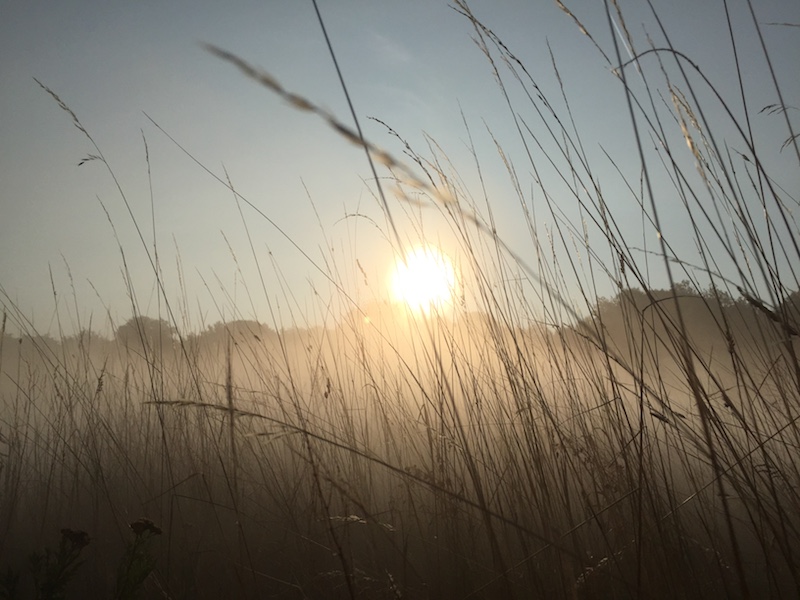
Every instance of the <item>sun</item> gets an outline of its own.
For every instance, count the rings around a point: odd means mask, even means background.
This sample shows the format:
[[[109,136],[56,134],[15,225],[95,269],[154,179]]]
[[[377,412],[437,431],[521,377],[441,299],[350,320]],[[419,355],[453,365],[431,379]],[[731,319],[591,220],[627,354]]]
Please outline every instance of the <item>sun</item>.
[[[395,301],[406,305],[414,311],[427,314],[433,309],[439,309],[452,303],[456,284],[456,274],[450,259],[439,250],[431,246],[420,246],[408,251],[404,260],[401,258],[397,260],[391,280],[391,291]]]

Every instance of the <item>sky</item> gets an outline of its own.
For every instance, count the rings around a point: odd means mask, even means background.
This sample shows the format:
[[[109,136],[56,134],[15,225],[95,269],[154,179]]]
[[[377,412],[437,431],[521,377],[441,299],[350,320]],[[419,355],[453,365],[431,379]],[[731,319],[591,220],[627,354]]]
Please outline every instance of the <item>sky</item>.
[[[52,336],[86,327],[106,331],[137,313],[164,317],[151,261],[155,240],[165,293],[180,324],[196,329],[223,319],[252,318],[280,325],[332,324],[351,302],[385,295],[388,272],[394,261],[390,230],[381,210],[364,151],[346,142],[315,115],[299,111],[203,47],[212,43],[271,73],[281,84],[349,123],[353,123],[311,0],[173,1],[69,0],[57,2],[6,0],[0,7],[0,300],[14,321]],[[425,156],[434,139],[477,198],[481,184],[467,140],[472,136],[499,235],[522,257],[531,250],[519,206],[492,136],[518,168],[523,187],[531,188],[533,175],[519,154],[523,151],[491,68],[474,42],[470,22],[439,0],[319,0],[319,8],[366,138],[401,157],[403,145],[370,116],[382,120]],[[610,152],[629,176],[639,169],[621,88],[593,44],[553,1],[472,0],[469,7],[521,59],[548,97],[561,98],[549,51],[554,55],[576,122],[610,198],[624,190],[602,152]],[[674,45],[698,63],[726,97],[736,99],[737,86],[722,1],[653,0]],[[795,0],[765,0],[754,3],[787,103],[800,106],[800,29],[775,23],[800,24],[800,4]],[[776,103],[744,1],[729,1],[752,107]],[[789,152],[777,152],[786,135],[778,117],[761,114],[755,126],[787,189],[799,189],[798,165]],[[451,231],[433,209],[425,213],[423,233],[402,215],[409,208],[390,196],[404,244],[423,236],[450,251],[458,246]],[[565,2],[607,52],[611,47],[611,33],[600,2]],[[657,27],[644,2],[621,2],[629,28],[641,43],[646,31],[657,38]],[[75,113],[108,162],[82,160],[98,151],[38,82],[50,89]],[[642,240],[641,216],[621,198],[615,209],[623,225],[630,214],[632,243]],[[683,226],[665,209],[665,233],[680,246]],[[260,212],[240,201],[207,170],[225,179]]]

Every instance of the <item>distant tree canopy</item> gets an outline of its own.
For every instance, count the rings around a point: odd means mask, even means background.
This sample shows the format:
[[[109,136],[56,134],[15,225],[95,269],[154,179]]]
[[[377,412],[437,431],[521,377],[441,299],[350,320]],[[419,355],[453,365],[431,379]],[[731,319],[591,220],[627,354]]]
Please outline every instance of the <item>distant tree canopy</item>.
[[[788,295],[783,302],[780,308],[782,313],[784,314],[789,324],[799,331],[800,329],[800,289]]]
[[[599,298],[591,316],[583,321],[583,327],[596,331],[601,322],[604,333],[613,336],[627,336],[626,332],[637,330],[664,332],[669,329],[677,332],[679,308],[688,335],[693,339],[708,342],[740,333],[772,330],[780,335],[800,330],[800,292],[796,291],[786,295],[777,306],[771,305],[761,299],[745,296],[733,297],[725,291],[712,289],[698,290],[688,281],[677,283],[674,290],[668,289],[643,290],[633,288],[621,290],[614,298]]]
[[[251,342],[263,342],[276,336],[276,332],[268,326],[257,321],[253,320],[237,320],[229,322],[219,322],[211,326],[201,335],[201,339],[206,341],[220,343],[224,342],[230,337],[234,343]]]
[[[175,338],[176,330],[170,323],[162,319],[156,319],[145,316],[137,316],[130,319],[122,325],[118,327],[115,333],[115,339],[119,342],[126,346],[139,345],[147,344],[150,348],[157,348],[164,344],[170,345]]]

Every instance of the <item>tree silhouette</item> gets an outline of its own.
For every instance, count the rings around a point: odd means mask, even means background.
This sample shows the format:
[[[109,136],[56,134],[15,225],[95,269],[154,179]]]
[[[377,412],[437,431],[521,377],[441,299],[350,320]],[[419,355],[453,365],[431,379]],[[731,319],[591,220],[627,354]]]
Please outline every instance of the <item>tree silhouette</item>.
[[[150,349],[156,349],[171,345],[175,337],[176,331],[174,327],[166,321],[145,316],[135,316],[116,329],[115,339],[126,347],[146,347]]]
[[[246,343],[263,342],[271,340],[276,337],[276,333],[268,326],[253,320],[238,320],[227,322],[219,322],[209,327],[202,335],[203,341],[214,344],[225,344],[229,339],[235,343]]]

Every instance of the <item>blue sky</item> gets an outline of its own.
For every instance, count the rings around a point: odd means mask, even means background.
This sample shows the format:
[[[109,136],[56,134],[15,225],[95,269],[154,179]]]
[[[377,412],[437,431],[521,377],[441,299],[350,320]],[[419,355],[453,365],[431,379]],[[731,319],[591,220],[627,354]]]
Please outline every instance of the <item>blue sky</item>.
[[[201,43],[213,43],[270,72],[289,89],[306,96],[349,123],[347,108],[311,2],[70,1],[59,2],[7,1],[0,10],[0,283],[5,296],[42,332],[58,333],[57,306],[65,329],[89,326],[107,329],[109,315],[118,325],[131,315],[131,302],[122,272],[123,262],[105,207],[122,246],[141,313],[158,315],[152,270],[125,205],[107,171],[96,161],[77,165],[93,148],[33,77],[52,89],[77,115],[107,158],[148,241],[152,245],[151,193],[144,144],[149,153],[156,241],[170,301],[185,312],[194,328],[226,318],[258,318],[270,323],[277,309],[284,323],[327,322],[345,309],[345,302],[296,246],[326,270],[337,270],[348,293],[359,300],[382,295],[392,253],[363,152],[343,141],[314,116],[297,111],[202,48]],[[487,129],[492,131],[513,159],[521,150],[490,68],[472,40],[470,23],[444,3],[433,0],[320,0],[320,8],[367,138],[399,154],[403,148],[369,116],[380,118],[425,154],[425,133],[440,144],[470,187],[478,183],[460,110],[474,135],[500,234],[522,255],[528,249],[519,209]],[[553,2],[474,0],[470,8],[519,56],[550,98],[560,96],[546,44],[556,57],[579,129],[592,154],[601,157],[600,144],[634,174],[638,168],[620,87],[590,41]],[[735,98],[737,87],[721,2],[654,1],[674,44],[701,65],[728,98]],[[788,0],[766,0],[755,5],[788,104],[800,105],[800,29],[768,23],[800,23],[800,3]],[[743,2],[730,2],[753,108],[776,102]],[[208,168],[222,176],[224,165],[236,189],[278,225],[293,243],[247,206],[242,208],[264,276],[269,302],[265,298],[242,220],[232,194],[183,154],[145,117],[146,112]],[[763,114],[755,125],[788,189],[799,189],[798,165],[789,152],[776,152],[786,135],[778,119]],[[608,27],[599,2],[566,2],[606,49],[611,49]],[[641,2],[622,2],[631,31],[643,41],[643,27],[658,38],[655,23]],[[426,218],[425,237],[453,246],[452,232],[433,214]],[[612,168],[600,159],[597,169],[608,190],[620,189]],[[623,223],[628,210],[634,227],[641,217],[621,200],[616,209]],[[520,156],[520,179],[529,187],[531,175]],[[401,218],[403,238],[411,243],[416,235]],[[357,259],[367,274],[368,286],[354,264]],[[680,245],[681,225],[674,222],[674,238]]]

